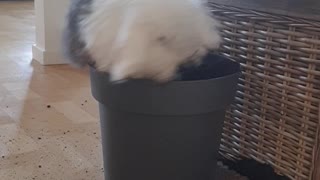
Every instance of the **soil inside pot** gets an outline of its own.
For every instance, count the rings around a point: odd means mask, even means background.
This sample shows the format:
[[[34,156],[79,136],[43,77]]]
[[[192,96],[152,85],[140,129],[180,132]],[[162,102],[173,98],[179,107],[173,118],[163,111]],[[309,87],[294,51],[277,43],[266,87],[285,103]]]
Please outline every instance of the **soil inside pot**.
[[[205,80],[217,78],[226,76],[231,75],[240,71],[240,64],[233,61],[218,55],[213,54],[209,54],[201,61],[203,62],[199,65],[185,65],[181,66],[178,72],[178,76],[180,76],[175,80],[180,81],[188,81]]]

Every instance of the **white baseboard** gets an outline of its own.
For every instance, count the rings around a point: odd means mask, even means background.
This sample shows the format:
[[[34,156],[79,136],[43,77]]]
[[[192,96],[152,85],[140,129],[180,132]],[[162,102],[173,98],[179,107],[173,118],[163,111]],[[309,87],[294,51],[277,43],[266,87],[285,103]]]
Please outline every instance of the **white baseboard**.
[[[40,64],[45,65],[52,65],[63,64],[67,64],[67,63],[63,58],[61,54],[62,53],[57,52],[53,52],[47,51],[41,48],[36,45],[33,45],[32,50],[33,55],[33,59],[39,62]]]

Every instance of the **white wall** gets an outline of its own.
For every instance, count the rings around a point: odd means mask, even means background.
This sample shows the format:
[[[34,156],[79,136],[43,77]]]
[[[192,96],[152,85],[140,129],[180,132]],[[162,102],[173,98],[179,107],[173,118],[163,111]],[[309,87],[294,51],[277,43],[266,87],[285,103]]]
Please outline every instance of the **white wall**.
[[[43,65],[58,64],[65,64],[62,54],[61,49],[61,45],[62,33],[66,11],[69,5],[69,0],[35,0],[35,13],[36,19],[35,17],[36,31],[36,42],[33,47],[33,58],[38,61]]]

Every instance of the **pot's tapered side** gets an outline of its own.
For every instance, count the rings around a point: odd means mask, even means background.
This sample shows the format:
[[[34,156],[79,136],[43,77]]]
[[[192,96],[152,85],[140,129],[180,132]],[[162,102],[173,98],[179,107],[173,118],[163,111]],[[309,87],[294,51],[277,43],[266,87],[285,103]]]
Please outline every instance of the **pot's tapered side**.
[[[216,166],[216,158],[218,153],[226,108],[232,101],[236,92],[238,79],[240,74],[240,65],[227,59],[223,59],[224,63],[215,65],[229,70],[223,71],[223,76],[205,79],[176,81],[161,85],[145,80],[132,80],[119,84],[111,83],[107,74],[100,73],[91,68],[92,93],[99,103],[104,161],[105,175],[106,180],[177,180],[213,180]],[[214,55],[210,58],[223,58]]]

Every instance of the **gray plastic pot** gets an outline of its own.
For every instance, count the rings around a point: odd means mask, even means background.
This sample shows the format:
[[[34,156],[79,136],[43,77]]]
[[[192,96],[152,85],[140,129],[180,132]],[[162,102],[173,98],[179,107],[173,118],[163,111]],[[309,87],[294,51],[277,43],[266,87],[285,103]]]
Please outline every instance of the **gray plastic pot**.
[[[216,158],[218,153],[226,109],[234,98],[240,73],[240,65],[230,60],[214,55],[208,55],[200,67],[186,67],[181,69],[181,79],[165,84],[159,84],[146,80],[132,80],[119,84],[111,83],[107,74],[99,73],[93,67],[90,72],[91,76],[92,90],[93,95],[99,103],[102,135],[105,176],[105,180],[213,180],[217,162]]]

